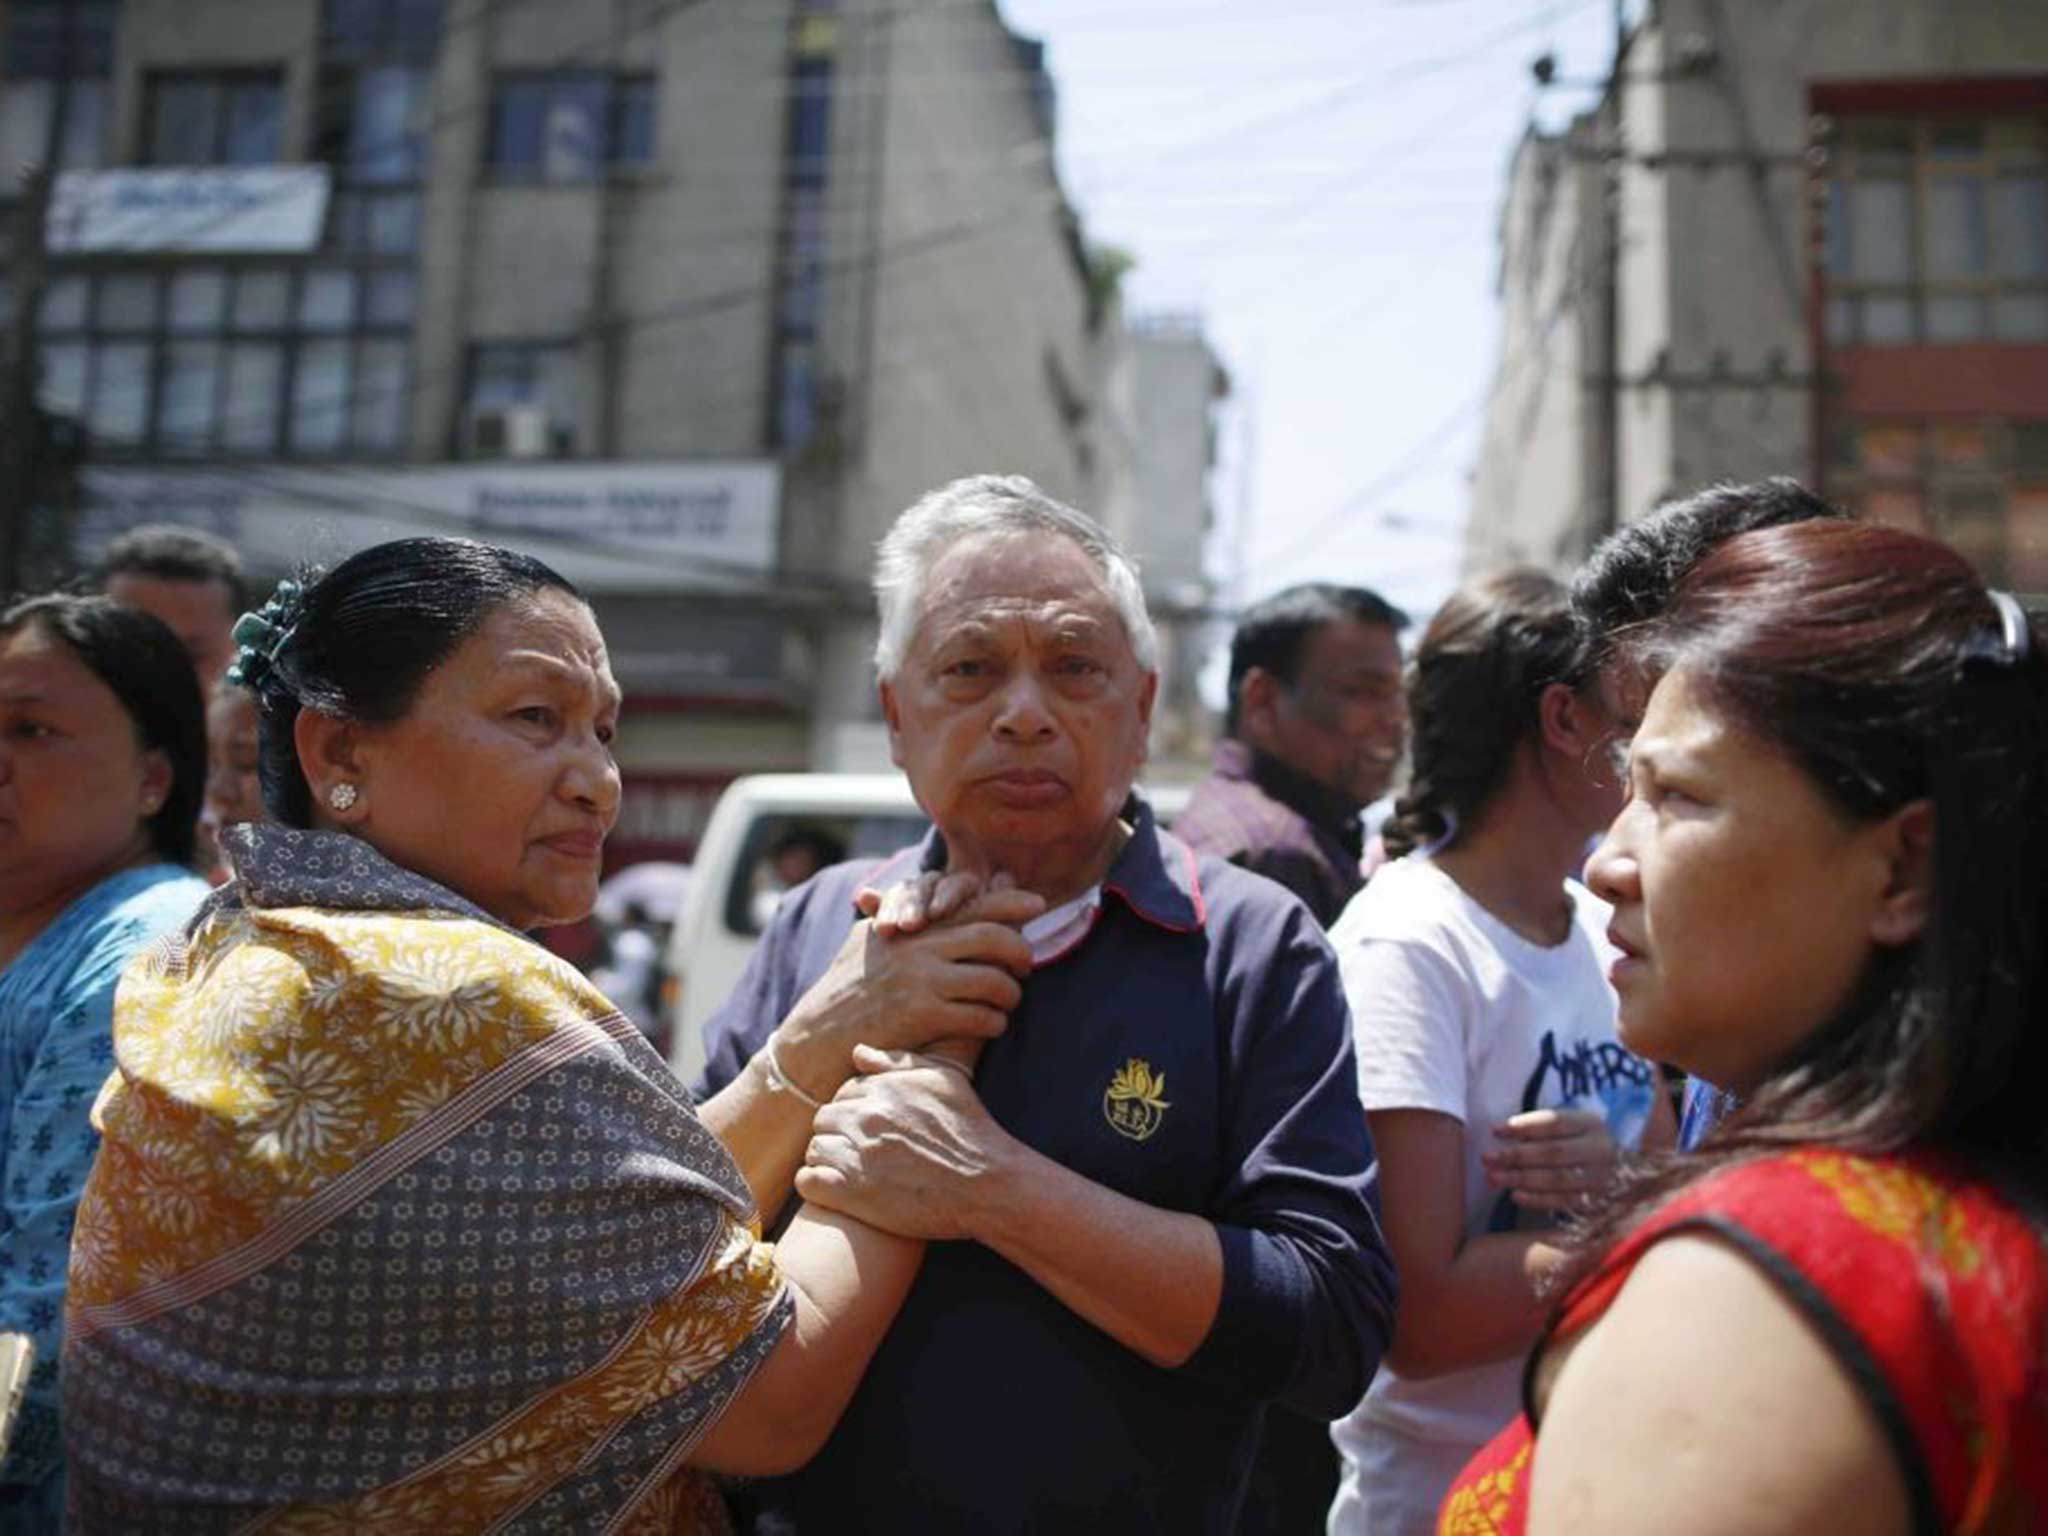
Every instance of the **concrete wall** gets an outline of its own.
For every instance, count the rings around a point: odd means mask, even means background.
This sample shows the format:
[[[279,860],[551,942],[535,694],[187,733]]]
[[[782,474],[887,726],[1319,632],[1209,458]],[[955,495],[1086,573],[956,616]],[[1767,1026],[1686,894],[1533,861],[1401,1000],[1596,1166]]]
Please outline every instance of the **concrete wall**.
[[[1589,118],[1562,137],[1526,136],[1515,153],[1501,224],[1501,258],[1498,288],[1503,322],[1500,358],[1487,408],[1474,482],[1464,564],[1467,578],[1521,565],[1559,566],[1573,559],[1595,490],[1589,433],[1593,430],[1587,374],[1598,366],[1597,252],[1600,169],[1587,155],[1598,134]]]
[[[2040,74],[2048,70],[2048,6],[2010,0],[1655,0],[1632,41],[1617,102],[1619,135],[1602,123],[1594,131],[1627,152],[1618,167],[1617,510],[1622,521],[1642,516],[1663,499],[1719,479],[1814,474],[1813,367],[1807,312],[1811,211],[1809,92],[1815,83]],[[1573,453],[1564,363],[1533,367],[1529,309],[1511,293],[1516,273],[1558,268],[1557,234],[1573,229],[1597,239],[1597,201],[1590,181],[1551,215],[1559,230],[1542,243],[1520,214],[1535,166],[1519,163],[1504,213],[1503,348],[1476,481],[1466,563],[1475,568],[1523,558],[1567,566],[1602,529],[1597,429]],[[1598,293],[1590,285],[1579,332],[1589,373],[1598,367]],[[1550,412],[1530,401],[1539,375],[1559,407]],[[1590,389],[1583,407],[1601,409]]]
[[[1213,412],[1225,385],[1219,366],[1196,321],[1138,321],[1129,339],[1132,373],[1129,404],[1135,415],[1136,497],[1131,530],[1125,535],[1142,567],[1148,591],[1198,600],[1207,585],[1202,554],[1213,519],[1209,485],[1212,456]]]

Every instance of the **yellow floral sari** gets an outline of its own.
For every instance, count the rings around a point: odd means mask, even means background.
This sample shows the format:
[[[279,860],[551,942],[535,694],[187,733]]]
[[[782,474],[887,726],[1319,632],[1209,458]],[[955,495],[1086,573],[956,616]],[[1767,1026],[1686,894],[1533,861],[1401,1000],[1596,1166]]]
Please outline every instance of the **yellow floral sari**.
[[[640,1034],[572,968],[450,893],[391,865],[350,837],[252,826],[227,835],[238,879],[124,977],[115,1009],[116,1068],[93,1113],[105,1139],[79,1211],[72,1252],[64,1390],[73,1524],[86,1531],[691,1530],[718,1521],[716,1498],[682,1463],[780,1338],[791,1308],[739,1172]]]

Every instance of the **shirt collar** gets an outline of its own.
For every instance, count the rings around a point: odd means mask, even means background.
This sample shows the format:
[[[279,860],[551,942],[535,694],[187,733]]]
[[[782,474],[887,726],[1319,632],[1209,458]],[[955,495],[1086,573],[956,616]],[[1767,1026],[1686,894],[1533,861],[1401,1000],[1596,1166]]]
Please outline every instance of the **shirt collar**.
[[[1127,800],[1122,814],[1133,832],[1103,880],[1103,892],[1119,897],[1140,919],[1174,933],[1199,933],[1206,924],[1206,904],[1193,851],[1160,828],[1150,803],[1134,791]],[[944,869],[947,855],[943,835],[934,826],[920,844],[885,861],[863,884],[880,885],[903,877],[912,870],[927,871]]]
[[[1226,739],[1216,745],[1213,756],[1214,769],[1221,777],[1255,784],[1262,792],[1359,853],[1363,847],[1361,809],[1347,795],[1238,740]]]

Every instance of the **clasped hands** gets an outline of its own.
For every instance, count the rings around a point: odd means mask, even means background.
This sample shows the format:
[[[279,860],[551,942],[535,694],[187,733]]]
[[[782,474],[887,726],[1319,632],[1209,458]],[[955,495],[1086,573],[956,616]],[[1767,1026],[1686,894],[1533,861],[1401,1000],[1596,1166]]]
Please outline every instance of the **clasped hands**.
[[[969,1238],[1003,1172],[1015,1165],[1020,1147],[987,1115],[971,1080],[982,1046],[1006,1027],[1032,961],[1019,929],[1045,909],[1043,899],[1013,887],[1003,875],[927,874],[884,891],[866,890],[857,898],[865,915],[808,1001],[822,991],[842,1020],[855,1020],[850,1075],[817,1114],[794,1189],[801,1198],[898,1235],[930,1240]]]

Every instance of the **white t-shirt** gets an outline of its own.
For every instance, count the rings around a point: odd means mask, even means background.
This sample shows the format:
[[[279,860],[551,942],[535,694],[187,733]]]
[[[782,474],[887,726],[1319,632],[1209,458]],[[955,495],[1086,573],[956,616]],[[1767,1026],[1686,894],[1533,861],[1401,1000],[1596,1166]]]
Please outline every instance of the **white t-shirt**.
[[[1655,1069],[1620,1046],[1615,1033],[1616,1000],[1606,973],[1615,953],[1604,937],[1611,909],[1574,881],[1566,883],[1575,916],[1568,939],[1555,946],[1536,945],[1494,917],[1427,858],[1417,853],[1387,866],[1350,902],[1331,932],[1354,1024],[1362,1101],[1367,1111],[1420,1108],[1452,1115],[1465,1127],[1465,1229],[1468,1237],[1517,1227],[1517,1209],[1488,1185],[1481,1156],[1494,1146],[1493,1126],[1526,1109],[1567,1106],[1601,1112],[1617,1145],[1638,1146],[1658,1092]],[[1377,1506],[1370,1523],[1348,1524],[1333,1511],[1331,1530],[1397,1531],[1401,1522],[1381,1516],[1408,1505],[1433,1512],[1443,1492],[1389,1486],[1415,1458],[1368,1454],[1378,1431],[1478,1450],[1518,1411],[1520,1356],[1413,1382],[1384,1364],[1360,1407],[1332,1428],[1348,1462],[1346,1496],[1356,1481],[1366,1503]]]

